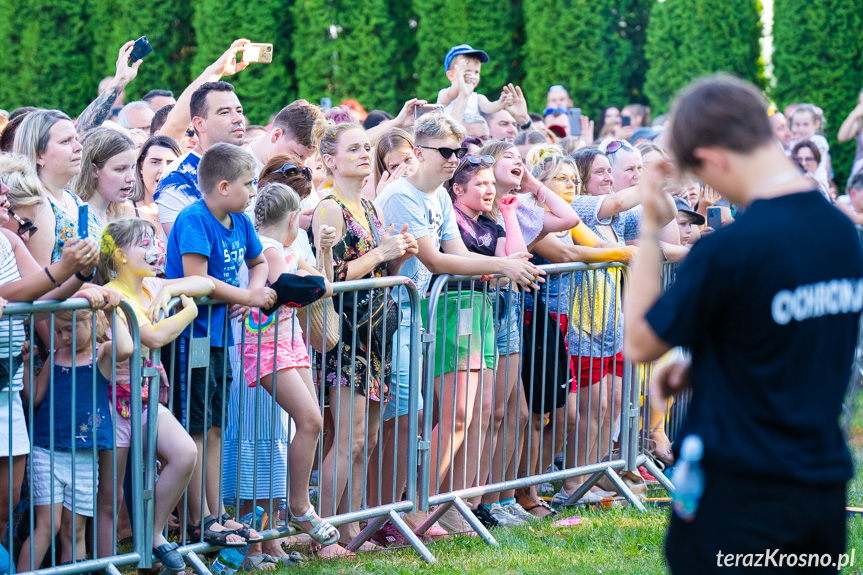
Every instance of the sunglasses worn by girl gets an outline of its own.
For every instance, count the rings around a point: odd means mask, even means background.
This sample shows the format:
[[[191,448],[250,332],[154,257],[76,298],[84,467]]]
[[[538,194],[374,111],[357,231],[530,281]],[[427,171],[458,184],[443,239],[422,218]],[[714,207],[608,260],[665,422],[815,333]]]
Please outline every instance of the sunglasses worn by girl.
[[[305,166],[299,167],[291,163],[286,163],[277,170],[270,173],[281,173],[284,177],[289,178],[295,177],[300,174],[303,174],[307,181],[311,182],[313,177],[311,169]]]
[[[453,154],[459,159],[463,158],[468,151],[468,148],[464,147],[454,148],[456,149],[445,147],[439,147],[421,146],[421,145],[416,147],[426,149],[437,150],[441,155],[445,159],[449,159]]]

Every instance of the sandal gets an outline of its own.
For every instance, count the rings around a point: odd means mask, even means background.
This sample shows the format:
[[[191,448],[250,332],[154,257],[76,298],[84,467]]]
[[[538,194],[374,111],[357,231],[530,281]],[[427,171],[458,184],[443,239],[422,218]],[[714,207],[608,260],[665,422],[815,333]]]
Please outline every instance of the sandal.
[[[182,571],[185,567],[185,563],[181,554],[177,551],[178,547],[177,543],[168,543],[153,549],[153,554],[166,570],[174,572]]]
[[[324,521],[315,513],[314,508],[310,506],[306,512],[301,516],[296,516],[291,513],[291,521],[296,527],[305,532],[317,543],[324,547],[337,543],[340,538],[340,534],[338,530],[329,523]],[[309,522],[311,525],[311,529],[307,530],[299,522]]]
[[[264,537],[259,534],[256,538],[251,537],[251,527],[249,524],[238,521],[234,521],[232,517],[228,513],[224,513],[221,517],[220,523],[224,525],[227,521],[233,521],[241,525],[241,528],[232,528],[235,533],[245,538],[250,543],[255,543],[263,541]]]
[[[248,571],[263,571],[261,572],[274,571],[277,567],[277,563],[271,556],[262,553],[258,555],[247,557],[243,565],[243,570]]]
[[[221,531],[214,531],[209,528],[218,520],[212,515],[208,515],[200,525],[186,525],[187,535],[191,542],[200,542],[203,533],[203,541],[212,545],[223,547],[244,547],[248,545],[248,541],[236,542],[231,542],[226,539],[230,535],[240,535],[236,530],[226,528]]]
[[[556,517],[560,514],[555,510],[544,500],[540,499],[539,501],[531,501],[532,505],[524,507],[525,511],[530,512],[535,509],[540,508],[549,512],[543,516],[539,516],[534,513],[532,515],[542,518],[552,518]]]
[[[293,551],[290,553],[277,558],[265,553],[263,555],[268,558],[268,560],[276,564],[281,563],[286,566],[293,567],[300,565],[304,560],[303,556],[298,551]]]

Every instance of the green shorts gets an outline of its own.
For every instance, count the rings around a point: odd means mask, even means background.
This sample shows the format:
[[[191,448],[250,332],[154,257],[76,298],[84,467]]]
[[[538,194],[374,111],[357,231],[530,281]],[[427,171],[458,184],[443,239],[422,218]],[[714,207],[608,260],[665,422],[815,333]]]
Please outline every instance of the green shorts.
[[[437,318],[434,365],[435,377],[451,372],[482,369],[483,361],[486,368],[494,369],[497,363],[497,351],[494,321],[494,312],[490,299],[481,292],[462,290],[461,292],[453,291],[441,296],[437,306]],[[421,301],[422,317],[427,318],[428,298]],[[462,316],[461,327],[459,320]]]

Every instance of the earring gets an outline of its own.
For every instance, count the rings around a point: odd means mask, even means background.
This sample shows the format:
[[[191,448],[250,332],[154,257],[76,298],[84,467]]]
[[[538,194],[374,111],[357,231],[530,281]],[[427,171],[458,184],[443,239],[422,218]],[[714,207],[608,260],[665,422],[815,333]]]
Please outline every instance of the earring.
[[[122,263],[125,264],[127,263],[127,259],[125,257],[122,259]]]

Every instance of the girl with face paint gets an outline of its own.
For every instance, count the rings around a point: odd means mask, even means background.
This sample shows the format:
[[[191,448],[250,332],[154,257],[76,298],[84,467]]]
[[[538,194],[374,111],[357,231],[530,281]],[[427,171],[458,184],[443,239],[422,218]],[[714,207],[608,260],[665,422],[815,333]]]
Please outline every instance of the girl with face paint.
[[[142,364],[148,364],[149,350],[161,348],[171,343],[196,319],[198,311],[193,299],[212,294],[214,283],[207,278],[193,276],[175,280],[163,280],[156,277],[164,265],[164,252],[159,248],[157,228],[150,222],[142,219],[122,218],[108,223],[102,235],[100,271],[102,278],[111,280],[105,285],[118,291],[135,311],[140,330]],[[153,539],[153,552],[168,569],[181,570],[184,560],[172,545],[168,544],[162,533],[171,511],[175,507],[191,477],[197,457],[197,450],[193,440],[165,406],[159,402],[157,420],[159,436],[172,438],[170,442],[160,441],[157,445],[157,455],[163,466],[155,486],[155,509]],[[131,436],[131,392],[129,378],[129,364],[117,364],[116,394],[111,398],[116,411],[117,436],[116,442],[118,485],[123,482]],[[113,493],[101,498],[101,488],[98,506],[100,537],[110,546],[118,527],[112,523]],[[143,419],[146,431],[149,380],[142,381]],[[181,298],[181,310],[168,318],[168,304],[173,297]],[[162,382],[168,381],[164,371],[160,369]],[[112,465],[104,468],[111,474]]]

